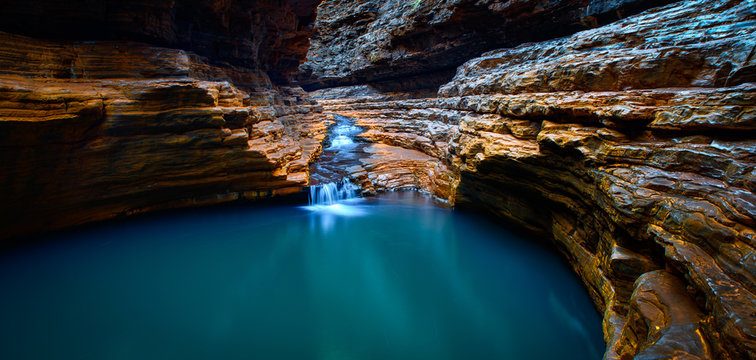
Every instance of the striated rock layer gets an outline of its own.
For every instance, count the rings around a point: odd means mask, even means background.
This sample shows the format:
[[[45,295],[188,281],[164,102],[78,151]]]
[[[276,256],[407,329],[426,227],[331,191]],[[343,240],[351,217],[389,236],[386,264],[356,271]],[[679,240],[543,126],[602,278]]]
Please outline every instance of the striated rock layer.
[[[482,208],[512,223],[553,240],[580,276],[603,314],[607,359],[756,359],[756,135],[756,2],[728,0],[690,0],[650,10],[605,26],[563,38],[489,52],[462,65],[451,82],[441,87],[437,98],[409,99],[352,88],[318,92],[325,111],[357,118],[356,123],[369,129],[363,136],[387,148],[418,153],[428,158],[418,164],[407,164],[394,176],[391,170],[354,172],[356,177],[379,179],[390,187],[421,187],[462,207]],[[359,94],[342,100],[330,94]],[[379,156],[371,160],[375,170],[382,161]],[[430,166],[436,170],[433,175],[421,170]]]
[[[0,51],[0,224],[4,238],[154,209],[214,203],[294,192],[308,183],[308,163],[319,153],[327,122],[319,108],[355,118],[373,144],[365,147],[366,157],[348,171],[369,190],[420,188],[461,207],[481,208],[534,233],[553,240],[579,274],[603,315],[608,359],[756,359],[756,170],[756,3],[752,0],[686,0],[624,18],[661,1],[444,1],[388,2],[326,1],[320,6],[319,31],[303,70],[315,77],[301,79],[310,88],[351,84],[359,86],[319,91],[320,106],[299,88],[281,85],[303,57],[309,11],[318,1],[118,1],[68,8],[65,1],[42,0],[39,14],[25,2],[11,0],[0,3]],[[413,99],[444,83],[434,97]],[[490,52],[454,67],[480,52],[502,46],[510,47]],[[92,29],[103,29],[95,38],[82,39]]]
[[[386,91],[404,91],[414,89],[435,88],[450,80],[456,67],[485,51],[530,41],[541,41],[569,34],[628,16],[650,7],[668,3],[673,0],[593,0],[581,1],[563,0],[541,1],[522,0],[514,1],[486,0],[400,0],[378,1],[350,0],[325,0],[318,7],[318,14],[307,60],[300,68],[299,82],[308,89],[369,83]]]
[[[46,39],[67,40],[135,40],[165,47],[188,50],[211,59],[215,63],[223,62],[251,69],[262,69],[279,82],[296,69],[307,51],[312,28],[310,24],[319,1],[311,0],[113,0],[103,1],[81,0],[39,0],[32,2],[24,0],[5,0],[0,3],[0,31]]]
[[[300,88],[276,85],[271,81],[296,68],[307,47],[284,44],[299,37],[298,15],[307,13],[306,4],[292,10],[286,1],[178,1],[138,2],[116,1],[89,8],[81,4],[49,0],[37,7],[26,2],[8,1],[1,4],[2,27],[60,39],[47,41],[0,31],[0,238],[9,238],[148,210],[217,203],[244,198],[249,199],[296,192],[308,183],[308,164],[319,151],[326,127],[315,113],[321,110]],[[108,22],[96,41],[75,41],[90,32],[104,11]],[[40,27],[23,26],[12,15],[37,14]],[[137,38],[200,52],[127,41],[120,38]],[[183,13],[190,5],[208,13]],[[237,25],[247,29],[229,38]],[[190,31],[183,28],[189,22],[194,26]]]

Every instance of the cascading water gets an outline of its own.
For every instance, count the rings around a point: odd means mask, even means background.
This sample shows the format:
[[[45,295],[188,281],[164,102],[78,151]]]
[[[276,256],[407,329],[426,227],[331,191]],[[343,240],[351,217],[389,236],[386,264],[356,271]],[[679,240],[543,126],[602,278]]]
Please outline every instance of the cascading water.
[[[432,199],[410,192],[381,194],[368,201],[358,197],[361,187],[349,181],[349,169],[361,164],[365,142],[355,135],[361,130],[350,119],[337,117],[338,124],[331,128],[310,189],[310,206],[220,207],[123,220],[59,236],[11,254],[0,252],[0,359],[87,359],[156,358],[169,360],[240,359],[256,358],[289,360],[310,359],[535,359],[599,359],[602,349],[601,322],[580,282],[554,254],[477,216],[436,206]]]
[[[347,147],[351,145],[355,144],[354,137],[358,135],[364,131],[361,128],[350,123],[349,118],[340,117],[340,121],[333,127],[332,131],[333,135],[331,140],[330,149],[337,149]]]
[[[348,180],[348,174],[346,170],[351,166],[359,164],[359,159],[364,154],[362,149],[366,143],[357,136],[365,130],[354,124],[353,120],[344,116],[334,115],[336,122],[330,129],[326,141],[327,146],[316,163],[312,165],[310,175],[311,180],[309,204],[310,208],[335,205],[344,201],[358,198],[361,188]]]
[[[357,198],[360,190],[358,186],[353,184],[346,179],[344,179],[339,183],[328,183],[320,185],[311,186],[309,200],[310,206],[317,205],[333,205],[338,202]]]

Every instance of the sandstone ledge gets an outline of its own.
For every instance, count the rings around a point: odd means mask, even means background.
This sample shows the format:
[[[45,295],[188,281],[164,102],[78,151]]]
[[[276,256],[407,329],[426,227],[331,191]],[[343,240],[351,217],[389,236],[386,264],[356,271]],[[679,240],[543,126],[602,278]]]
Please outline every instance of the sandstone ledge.
[[[536,234],[552,239],[584,281],[603,317],[607,359],[649,358],[756,359],[756,230],[756,118],[756,80],[750,70],[753,66],[754,8],[752,1],[702,1],[688,0],[649,11],[597,29],[581,32],[566,38],[493,51],[462,65],[453,80],[442,87],[437,98],[395,99],[389,94],[362,94],[355,98],[319,100],[326,111],[356,118],[357,123],[369,129],[364,136],[375,142],[420,151],[449,170],[448,189],[429,182],[425,191],[446,197],[458,206],[481,208]]]
[[[133,42],[53,42],[0,33],[0,106],[0,186],[2,239],[156,209],[201,205],[285,194],[297,191],[308,183],[307,165],[318,152],[326,129],[317,115],[321,108],[312,103],[301,89],[273,86],[265,73],[258,70],[212,65],[203,58],[183,50],[159,48]]]
[[[659,89],[617,93],[551,93],[481,96],[391,101],[321,101],[326,111],[356,118],[356,123],[369,129],[362,135],[375,142],[419,151],[429,157],[425,163],[404,165],[402,171],[438,166],[450,180],[441,183],[425,182],[424,190],[462,206],[482,207],[533,232],[554,239],[586,283],[599,308],[604,311],[609,359],[640,351],[650,345],[616,346],[623,332],[634,331],[624,326],[635,280],[644,273],[676,264],[673,276],[684,279],[703,318],[700,328],[706,335],[706,345],[723,358],[749,358],[753,352],[754,315],[752,301],[756,268],[753,258],[756,210],[754,167],[756,142],[750,138],[748,124],[740,135],[721,124],[689,121],[691,114],[713,114],[732,107],[731,100],[738,99],[736,119],[754,110],[756,87],[746,84],[731,88]],[[719,281],[727,281],[731,291],[742,295],[725,299],[707,285],[709,277],[715,268]],[[686,266],[674,249],[693,245],[702,255],[686,260],[709,265]],[[705,135],[699,130],[708,126],[726,131]],[[666,120],[665,127],[655,126],[654,119]],[[662,240],[670,236],[681,240],[678,244]],[[694,111],[679,112],[675,107],[687,107]]]

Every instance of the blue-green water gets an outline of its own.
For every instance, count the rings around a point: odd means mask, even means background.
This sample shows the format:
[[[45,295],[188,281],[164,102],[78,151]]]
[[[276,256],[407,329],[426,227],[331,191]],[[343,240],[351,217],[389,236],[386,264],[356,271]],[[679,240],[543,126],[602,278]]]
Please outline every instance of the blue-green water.
[[[404,193],[318,211],[295,206],[214,208],[143,217],[79,230],[42,243],[0,254],[0,359],[436,359],[599,359],[604,351],[599,318],[580,282],[557,256],[477,216],[436,207],[414,193]]]

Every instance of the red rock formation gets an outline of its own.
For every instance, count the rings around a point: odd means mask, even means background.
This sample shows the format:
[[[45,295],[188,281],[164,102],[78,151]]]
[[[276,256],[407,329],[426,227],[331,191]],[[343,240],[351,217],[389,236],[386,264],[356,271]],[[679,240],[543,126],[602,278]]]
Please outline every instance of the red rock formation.
[[[361,98],[320,100],[326,111],[358,118],[357,124],[368,127],[365,137],[387,145],[423,152],[453,174],[448,189],[430,181],[426,190],[448,198],[461,207],[481,208],[544,237],[553,239],[558,249],[566,255],[604,315],[604,330],[608,348],[604,358],[677,358],[756,359],[756,264],[754,259],[756,216],[756,141],[756,88],[754,74],[754,2],[688,0],[653,10],[601,27],[558,39],[489,52],[461,66],[453,80],[441,88],[438,99],[391,100],[391,95],[375,95],[363,91]]]
[[[4,238],[64,227],[148,210],[224,202],[242,198],[256,198],[299,191],[308,182],[307,165],[320,148],[326,127],[312,113],[320,110],[301,89],[273,85],[269,74],[279,78],[296,68],[307,47],[297,43],[307,31],[297,28],[297,17],[284,1],[168,1],[146,2],[113,1],[98,5],[44,0],[31,7],[29,2],[7,1],[0,4],[0,23],[4,28],[62,40],[43,40],[0,32],[0,227]],[[212,57],[212,61],[194,52],[121,40],[133,37],[159,44],[182,47]],[[91,29],[103,24],[99,34]]]
[[[671,357],[709,359],[714,357],[706,341],[705,331],[703,328],[704,318],[694,302],[689,297],[682,282],[676,277],[670,273],[659,270],[645,273],[637,281],[637,285],[633,293],[627,318],[630,325],[624,328],[621,339],[618,345],[627,347],[620,350],[622,353],[637,354],[636,358],[667,358]]]
[[[571,263],[603,314],[608,359],[683,358],[756,359],[756,219],[756,119],[754,31],[755,7],[752,0],[686,0],[556,40],[547,39],[615,20],[658,1],[591,1],[420,1],[416,3],[328,1],[321,8],[320,33],[308,60],[312,86],[371,83],[372,87],[329,92],[365,97],[320,101],[328,110],[357,118],[357,124],[370,129],[363,135],[374,142],[366,159],[349,171],[372,189],[421,188],[461,206],[483,209],[552,241]],[[68,1],[40,0],[41,14],[18,0],[0,3],[1,29],[54,40],[41,40],[0,32],[0,208],[4,238],[153,209],[211,203],[296,191],[307,182],[307,163],[318,153],[325,128],[322,114],[300,89],[277,86],[301,59],[308,3],[270,0],[242,1],[116,1],[72,7]],[[408,100],[421,93],[375,93],[379,90],[412,90],[442,83],[448,70],[486,48],[516,46],[487,53],[463,64],[435,98]],[[79,41],[100,28],[96,41]]]

